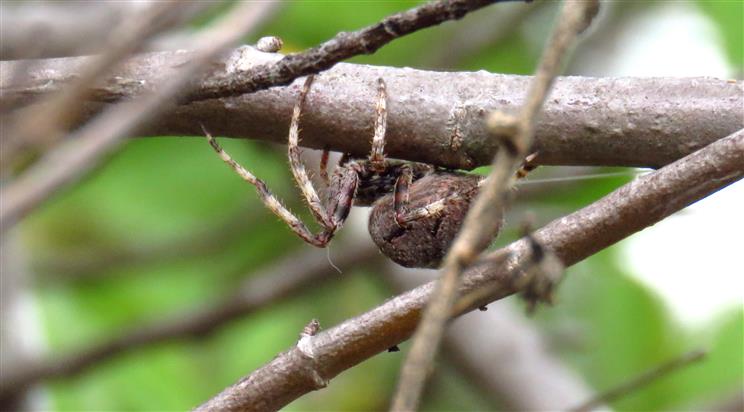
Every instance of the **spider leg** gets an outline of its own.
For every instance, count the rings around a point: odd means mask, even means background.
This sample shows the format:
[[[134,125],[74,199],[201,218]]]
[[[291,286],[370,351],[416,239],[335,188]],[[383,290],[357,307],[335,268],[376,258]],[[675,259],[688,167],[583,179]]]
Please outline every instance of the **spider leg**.
[[[401,168],[401,173],[396,180],[394,188],[394,204],[395,220],[399,227],[403,228],[407,226],[408,221],[406,219],[409,212],[408,208],[409,194],[409,188],[412,181],[412,173],[410,168],[406,165]]]
[[[538,152],[534,152],[527,156],[526,156],[520,167],[516,173],[516,178],[519,179],[526,177],[530,172],[536,169],[539,166],[532,162],[538,157]]]
[[[321,156],[319,168],[321,177],[326,186],[326,187],[330,186],[330,180],[327,169],[330,151],[328,149],[324,149]]]
[[[347,164],[350,160],[351,159],[351,155],[348,153],[343,153],[340,159],[339,160],[337,167],[343,166]]]
[[[407,210],[400,215],[396,209],[396,222],[402,227],[406,227],[411,222],[416,220],[435,216],[441,213],[445,208],[447,202],[458,198],[458,195],[452,195],[433,202],[421,207],[411,210]]]
[[[409,198],[409,188],[412,182],[412,172],[409,166],[406,165],[401,168],[401,173],[396,180],[394,191],[394,213],[396,222],[401,228],[405,228],[410,222],[420,219],[436,216],[444,210],[448,201],[456,200],[459,196],[458,194],[453,194],[418,208],[410,210],[408,206]],[[532,163],[537,156],[537,151],[526,157],[522,165],[515,174],[515,178],[519,179],[524,177],[538,166]],[[485,182],[485,178],[478,183],[479,187]]]
[[[538,152],[533,152],[525,158],[521,165],[517,170],[514,175],[514,179],[521,179],[525,177],[539,166],[533,163],[534,159],[538,156]],[[484,179],[479,182],[479,187],[485,183],[486,179]],[[517,186],[512,186],[515,188]]]
[[[344,169],[340,174],[338,180],[334,181],[334,186],[329,189],[328,207],[329,213],[333,222],[333,228],[331,229],[330,236],[343,225],[352,207],[359,181],[359,169],[353,166]]]
[[[326,228],[316,235],[311,232],[303,222],[293,214],[273,195],[264,182],[251,173],[240,165],[229,156],[211,135],[202,127],[211,146],[225,163],[229,165],[241,178],[251,184],[256,188],[259,197],[266,207],[270,210],[288,225],[290,229],[307,242],[316,246],[321,247],[325,246],[333,235]]]
[[[387,96],[385,83],[382,78],[378,78],[378,87],[379,95],[376,107],[375,132],[373,137],[369,159],[370,163],[375,170],[379,171],[384,170],[384,154],[385,136],[387,124]]]
[[[297,102],[294,107],[290,126],[288,142],[288,155],[290,163],[290,167],[296,182],[300,188],[312,214],[319,223],[326,228],[331,228],[333,224],[326,213],[319,197],[300,158],[300,150],[298,146],[299,140],[299,124],[301,112],[314,77],[315,76],[308,76],[302,88]]]
[[[408,206],[409,198],[409,190],[412,180],[412,171],[409,166],[405,165],[401,168],[401,173],[396,180],[394,191],[394,213],[396,222],[400,228],[405,228],[411,222],[420,219],[437,215],[444,209],[447,201],[457,198],[456,194],[438,200],[421,207],[409,210]]]

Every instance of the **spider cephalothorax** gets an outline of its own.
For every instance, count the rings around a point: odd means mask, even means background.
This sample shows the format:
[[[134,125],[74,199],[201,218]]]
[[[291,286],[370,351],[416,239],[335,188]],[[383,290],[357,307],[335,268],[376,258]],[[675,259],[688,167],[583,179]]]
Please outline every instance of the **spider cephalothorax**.
[[[378,80],[379,97],[377,102],[375,128],[370,156],[360,159],[344,155],[331,176],[327,174],[328,152],[324,151],[321,161],[320,174],[328,189],[322,202],[300,160],[299,139],[300,114],[314,77],[309,76],[305,82],[293,111],[288,140],[288,154],[292,172],[314,217],[322,228],[318,233],[312,233],[302,221],[283,206],[262,181],[234,161],[205,130],[210,144],[223,160],[231,166],[242,178],[255,186],[260,198],[269,209],[278,216],[299,236],[312,245],[324,247],[344,223],[352,205],[373,207],[368,228],[373,239],[383,253],[399,264],[410,267],[437,267],[458,231],[471,201],[477,193],[482,177],[440,169],[427,164],[386,159],[383,154],[387,114],[385,85],[382,79]]]

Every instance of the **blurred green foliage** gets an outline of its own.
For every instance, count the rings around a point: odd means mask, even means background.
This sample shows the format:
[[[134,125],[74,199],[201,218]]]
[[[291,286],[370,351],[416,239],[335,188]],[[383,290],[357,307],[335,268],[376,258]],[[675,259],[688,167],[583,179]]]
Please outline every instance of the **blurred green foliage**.
[[[23,224],[24,241],[34,256],[53,257],[122,249],[187,237],[238,213],[265,215],[259,224],[207,255],[185,251],[180,257],[149,265],[101,270],[100,279],[41,287],[36,294],[50,353],[68,352],[125,332],[128,328],[206,305],[232,290],[245,276],[304,245],[260,205],[252,188],[241,181],[217,159],[202,139],[190,138],[135,139],[83,183],[52,201]],[[535,321],[553,341],[557,352],[597,390],[604,390],[694,347],[705,346],[711,351],[707,360],[640,390],[611,405],[621,410],[666,410],[724,397],[742,385],[742,313],[740,309],[696,330],[683,329],[669,314],[659,298],[624,272],[612,248],[570,269],[554,308],[541,308]],[[197,405],[293,344],[304,324],[313,317],[328,327],[376,306],[393,293],[375,273],[360,267],[332,282],[284,300],[222,328],[212,336],[160,344],[106,361],[82,375],[50,384],[51,406],[57,410],[185,410]],[[415,4],[407,1],[322,2],[291,2],[265,32],[283,37],[287,52],[313,46],[342,30],[352,31]],[[286,410],[385,410],[407,345],[401,345],[404,352],[380,355],[336,377],[326,389],[307,395],[288,406]],[[500,42],[461,62],[452,62],[452,68],[527,74],[533,70],[540,50],[518,29]],[[461,22],[415,33],[384,48],[374,55],[355,58],[357,62],[416,67],[432,48],[445,47],[453,32],[470,23],[471,15]],[[224,141],[227,150],[269,184],[281,197],[298,199],[282,152],[256,142]],[[438,372],[423,408],[427,410],[479,410],[495,408],[488,396],[478,392],[451,364]],[[573,184],[570,189],[551,191],[523,206],[527,209],[549,205],[556,217],[582,207],[623,183],[624,177]],[[700,1],[701,8],[714,19],[727,41],[727,50],[734,64],[742,64],[741,2]],[[534,37],[544,38],[549,27],[529,26]]]
[[[537,319],[555,340],[562,356],[581,372],[590,384],[599,391],[612,388],[652,368],[700,347],[708,351],[705,359],[661,379],[624,397],[611,405],[619,410],[679,410],[694,404],[719,401],[731,395],[741,387],[743,358],[742,318],[744,314],[741,307],[724,315],[717,321],[697,329],[684,329],[671,317],[659,297],[622,270],[615,253],[610,248],[571,268],[560,288],[556,306],[542,310]]]
[[[723,0],[699,0],[697,3],[701,10],[705,12],[714,22],[723,40],[725,48],[730,62],[735,68],[739,74],[744,73],[744,22],[744,5],[741,1]]]

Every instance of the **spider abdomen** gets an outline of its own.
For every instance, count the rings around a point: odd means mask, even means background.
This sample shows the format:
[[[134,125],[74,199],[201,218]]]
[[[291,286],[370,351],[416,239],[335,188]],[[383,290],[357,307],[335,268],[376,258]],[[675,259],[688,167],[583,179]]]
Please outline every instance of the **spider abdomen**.
[[[422,208],[444,198],[445,206],[436,214],[411,221],[404,227],[399,226],[395,219],[394,195],[386,195],[373,204],[368,226],[370,235],[383,254],[402,266],[408,267],[435,268],[439,266],[460,228],[471,202],[477,193],[480,176],[450,172],[440,172],[425,176],[411,184],[409,191],[408,211]]]

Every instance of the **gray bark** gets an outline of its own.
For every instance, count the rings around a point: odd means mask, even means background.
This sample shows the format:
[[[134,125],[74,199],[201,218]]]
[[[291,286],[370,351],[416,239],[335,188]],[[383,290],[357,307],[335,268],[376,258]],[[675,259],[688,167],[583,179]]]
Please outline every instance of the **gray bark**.
[[[302,145],[314,148],[328,148],[361,156],[367,155],[373,133],[377,78],[382,77],[387,83],[389,94],[389,115],[386,152],[392,157],[425,162],[448,167],[468,169],[490,163],[498,146],[487,132],[482,118],[493,109],[516,113],[521,106],[531,77],[493,74],[485,72],[441,72],[340,63],[318,76],[309,95],[302,122]],[[544,164],[660,167],[744,127],[744,82],[709,78],[602,78],[564,77],[557,80],[537,128],[534,149],[540,152],[536,163]],[[230,98],[204,100],[170,107],[165,113],[133,133],[132,136],[203,136],[200,123],[217,136],[286,142],[291,111],[300,86],[298,81],[290,85]],[[133,57],[109,81],[96,87],[94,100],[86,103],[87,118],[115,100],[130,98],[152,89],[174,75],[179,68],[194,56],[190,51],[143,54]],[[20,104],[60,87],[75,78],[89,58],[47,59],[31,66],[27,84],[10,85],[13,66],[24,62],[0,62],[0,87],[3,107]],[[247,46],[236,50],[221,63],[210,77],[220,77],[258,65],[279,60],[281,55],[260,52]]]

